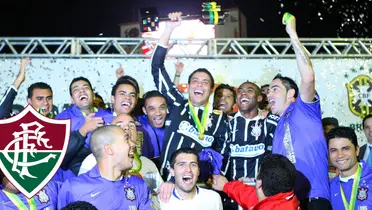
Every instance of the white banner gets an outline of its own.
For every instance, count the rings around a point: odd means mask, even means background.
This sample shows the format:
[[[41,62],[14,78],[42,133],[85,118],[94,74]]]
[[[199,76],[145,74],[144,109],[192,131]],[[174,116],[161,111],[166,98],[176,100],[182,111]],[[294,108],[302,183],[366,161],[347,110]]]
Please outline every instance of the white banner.
[[[132,76],[137,79],[140,85],[141,95],[146,91],[155,89],[150,70],[150,59],[32,59],[32,64],[27,69],[26,80],[19,90],[15,103],[24,106],[26,105],[27,89],[32,83],[42,81],[47,83],[52,87],[54,94],[54,103],[60,111],[65,104],[70,104],[69,85],[74,77],[83,76],[88,78],[97,92],[103,97],[106,103],[110,102],[111,89],[116,80],[115,71],[122,63],[126,75]],[[336,117],[342,125],[356,128],[361,145],[365,143],[365,138],[361,125],[362,119],[359,115],[362,111],[372,113],[372,61],[359,59],[312,59],[316,75],[316,88],[321,98],[323,117]],[[208,68],[212,73],[217,83],[226,83],[236,86],[247,80],[255,82],[259,85],[268,84],[277,73],[291,77],[300,85],[300,76],[295,59],[186,59],[181,61],[185,64],[185,69],[180,78],[181,83],[186,83],[190,73],[197,68]],[[19,59],[0,59],[0,94],[5,93],[8,86],[12,84],[19,70]],[[177,59],[168,59],[165,64],[172,79],[175,72],[174,64]],[[357,77],[360,78],[352,84],[353,90],[348,92],[347,84]],[[349,102],[349,95],[353,99]],[[358,77],[364,75],[366,77]]]

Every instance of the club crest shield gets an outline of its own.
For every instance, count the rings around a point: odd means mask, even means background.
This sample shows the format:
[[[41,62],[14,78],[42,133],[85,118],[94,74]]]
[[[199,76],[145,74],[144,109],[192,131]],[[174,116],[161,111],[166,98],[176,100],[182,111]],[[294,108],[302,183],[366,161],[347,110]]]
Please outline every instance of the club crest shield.
[[[372,80],[369,76],[361,75],[353,79],[353,80],[346,84],[348,95],[349,107],[352,113],[363,118],[367,115],[371,113],[372,113]]]
[[[28,198],[32,198],[53,178],[60,166],[65,155],[69,141],[70,133],[70,120],[56,120],[48,118],[39,113],[29,104],[25,109],[18,114],[8,119],[0,120],[1,139],[0,144],[0,168],[9,181],[23,194]]]

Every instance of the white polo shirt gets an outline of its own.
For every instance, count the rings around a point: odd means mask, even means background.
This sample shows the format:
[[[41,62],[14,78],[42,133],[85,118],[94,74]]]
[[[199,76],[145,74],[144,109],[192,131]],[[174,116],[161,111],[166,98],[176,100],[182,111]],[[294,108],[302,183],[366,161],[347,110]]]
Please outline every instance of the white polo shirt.
[[[171,197],[168,203],[162,203],[159,198],[160,204],[162,210],[176,210],[174,209],[181,210],[223,210],[222,203],[220,195],[216,192],[212,190],[204,189],[205,188],[195,187],[197,188],[197,192],[193,199],[189,200],[183,200],[179,194],[177,192],[176,188],[174,189]]]

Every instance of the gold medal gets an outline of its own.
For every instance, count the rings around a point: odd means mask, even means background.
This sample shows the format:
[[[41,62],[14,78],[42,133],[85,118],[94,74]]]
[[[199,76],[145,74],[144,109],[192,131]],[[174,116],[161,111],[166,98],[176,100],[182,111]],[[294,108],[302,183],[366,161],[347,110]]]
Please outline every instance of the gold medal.
[[[203,140],[204,138],[204,134],[199,134],[198,136],[200,140]]]

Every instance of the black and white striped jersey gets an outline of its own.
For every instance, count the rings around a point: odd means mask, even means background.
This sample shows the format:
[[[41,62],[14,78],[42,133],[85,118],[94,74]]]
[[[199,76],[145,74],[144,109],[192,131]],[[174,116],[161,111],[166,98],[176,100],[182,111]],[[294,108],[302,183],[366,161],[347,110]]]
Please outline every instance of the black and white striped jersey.
[[[242,177],[256,178],[258,172],[258,168],[264,156],[272,151],[272,139],[276,128],[278,117],[275,115],[270,114],[265,118],[258,116],[251,119],[246,119],[239,111],[230,117],[229,125],[231,131],[229,141],[223,146],[222,153],[228,154],[229,158],[224,163],[223,171],[229,180],[236,180]]]
[[[161,156],[161,168],[160,172],[166,180],[170,180],[169,172],[170,158],[173,152],[180,148],[190,147],[195,149],[198,152],[205,148],[212,148],[218,152],[220,152],[225,142],[229,136],[228,116],[217,110],[213,110],[211,103],[209,106],[209,116],[204,134],[204,139],[200,140],[198,137],[198,131],[192,118],[190,112],[190,108],[188,105],[188,101],[178,90],[170,78],[164,66],[164,60],[168,49],[159,45],[155,49],[152,59],[152,73],[156,87],[166,98],[169,113],[165,125],[165,130],[164,141]],[[202,111],[195,107],[195,111],[200,119],[202,118]]]

